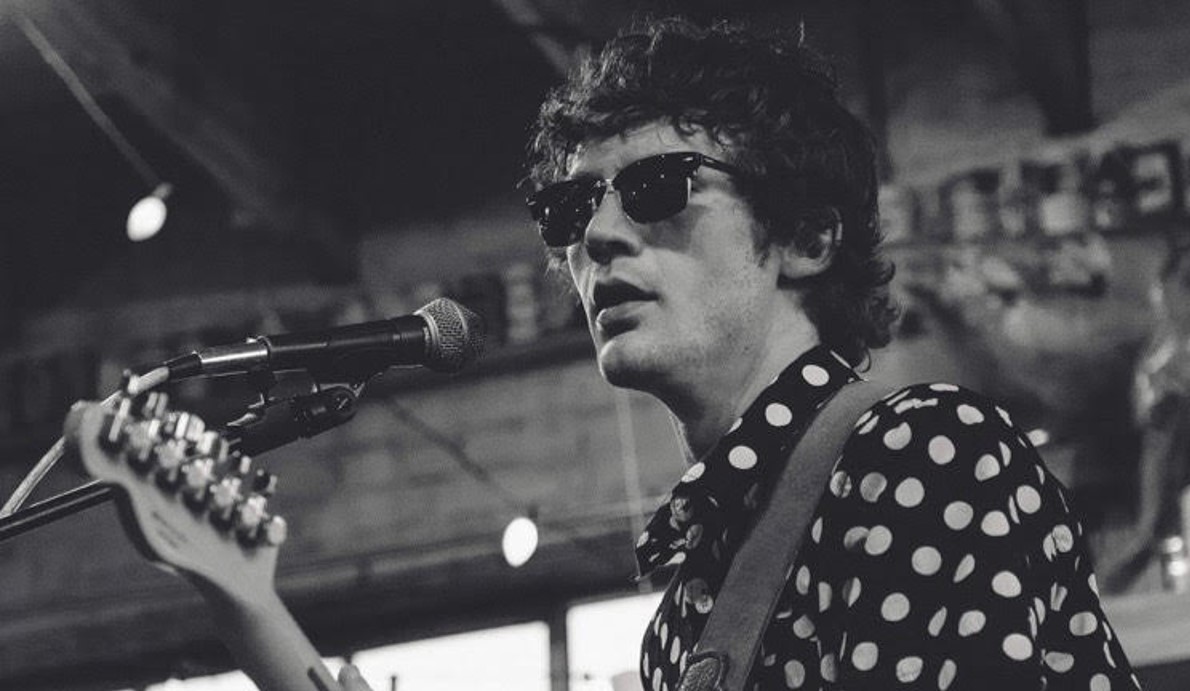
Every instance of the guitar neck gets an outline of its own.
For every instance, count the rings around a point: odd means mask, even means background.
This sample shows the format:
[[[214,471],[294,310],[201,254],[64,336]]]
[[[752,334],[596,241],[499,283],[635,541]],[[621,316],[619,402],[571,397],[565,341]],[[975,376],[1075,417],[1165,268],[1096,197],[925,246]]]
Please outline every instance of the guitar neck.
[[[233,599],[223,592],[212,593],[210,589],[199,585],[211,609],[220,637],[230,650],[235,661],[262,691],[341,691],[341,687],[326,668],[316,650],[303,633],[275,592],[270,589],[249,600]]]

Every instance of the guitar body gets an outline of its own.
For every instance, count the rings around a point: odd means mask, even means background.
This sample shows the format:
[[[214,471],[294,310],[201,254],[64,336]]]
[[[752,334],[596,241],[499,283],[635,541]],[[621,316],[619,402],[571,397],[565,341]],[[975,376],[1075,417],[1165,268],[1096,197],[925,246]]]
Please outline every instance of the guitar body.
[[[284,519],[268,514],[267,497],[272,492],[273,478],[263,472],[249,478],[250,459],[230,452],[226,441],[190,414],[167,411],[164,395],[155,393],[135,398],[121,398],[112,410],[97,403],[76,404],[66,419],[64,435],[72,460],[88,475],[112,487],[123,526],[140,552],[154,564],[191,582],[208,603],[220,635],[236,661],[262,691],[341,691],[339,686],[275,592],[273,584],[279,544],[285,539]]]

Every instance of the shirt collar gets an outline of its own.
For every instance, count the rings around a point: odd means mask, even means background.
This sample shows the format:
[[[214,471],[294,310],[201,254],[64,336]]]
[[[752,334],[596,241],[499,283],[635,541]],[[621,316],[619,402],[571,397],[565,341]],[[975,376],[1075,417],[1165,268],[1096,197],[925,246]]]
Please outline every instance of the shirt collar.
[[[681,563],[691,558],[720,558],[727,531],[737,535],[771,487],[780,468],[817,409],[845,384],[859,378],[848,363],[828,348],[817,346],[802,354],[763,390],[708,454],[689,468],[668,499],[656,512],[637,542],[636,554],[638,570],[643,577],[660,566]]]

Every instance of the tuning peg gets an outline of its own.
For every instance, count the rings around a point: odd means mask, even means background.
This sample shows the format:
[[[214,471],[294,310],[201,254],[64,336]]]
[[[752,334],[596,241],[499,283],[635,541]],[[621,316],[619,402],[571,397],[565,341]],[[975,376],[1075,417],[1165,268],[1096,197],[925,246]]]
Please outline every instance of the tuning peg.
[[[173,411],[166,415],[163,431],[172,437],[192,443],[197,443],[205,429],[205,422],[196,415],[183,411]]]
[[[147,470],[154,460],[155,448],[160,440],[161,428],[161,420],[151,419],[136,422],[126,426],[126,440],[125,445],[127,457],[132,465],[137,469],[143,471]]]
[[[242,484],[242,478],[234,475],[227,475],[210,488],[210,497],[208,502],[211,514],[211,520],[220,525],[226,527],[231,525],[236,506],[243,497],[239,491]]]
[[[235,516],[235,528],[238,534],[246,541],[250,543],[255,542],[259,534],[259,529],[266,516],[267,498],[260,494],[254,493],[243,500],[236,509]]]
[[[110,451],[118,450],[123,440],[124,429],[129,417],[132,405],[131,399],[122,395],[118,400],[114,411],[105,416],[104,424],[101,430],[100,444]]]
[[[206,430],[199,435],[198,439],[195,443],[194,452],[199,455],[213,459],[217,465],[223,464],[226,460],[230,451],[229,444],[220,433],[214,430]]]
[[[198,457],[185,463],[182,467],[181,473],[183,477],[182,491],[193,508],[200,509],[205,503],[213,476],[214,461],[210,458]]]
[[[174,489],[179,485],[181,467],[187,459],[185,442],[170,437],[156,447],[157,479],[159,485],[168,489]]]
[[[152,391],[140,397],[139,413],[143,418],[150,419],[161,419],[165,417],[167,411],[169,398],[167,393],[159,391]]]
[[[287,522],[280,516],[273,515],[266,518],[260,528],[260,535],[264,543],[273,546],[279,546],[286,540],[288,531]]]

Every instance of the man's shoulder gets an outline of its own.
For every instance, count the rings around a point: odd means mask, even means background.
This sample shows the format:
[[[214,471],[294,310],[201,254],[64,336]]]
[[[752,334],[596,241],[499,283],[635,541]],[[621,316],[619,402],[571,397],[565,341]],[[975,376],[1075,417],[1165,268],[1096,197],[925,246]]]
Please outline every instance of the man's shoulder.
[[[899,387],[883,397],[860,416],[846,445],[843,462],[856,463],[927,461],[942,467],[965,457],[978,460],[982,454],[993,452],[999,457],[1018,450],[1033,452],[1027,437],[1014,422],[1008,410],[997,401],[963,386],[942,382],[928,382]]]

